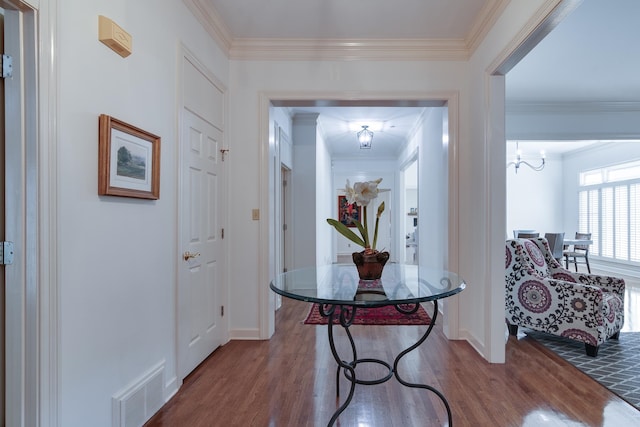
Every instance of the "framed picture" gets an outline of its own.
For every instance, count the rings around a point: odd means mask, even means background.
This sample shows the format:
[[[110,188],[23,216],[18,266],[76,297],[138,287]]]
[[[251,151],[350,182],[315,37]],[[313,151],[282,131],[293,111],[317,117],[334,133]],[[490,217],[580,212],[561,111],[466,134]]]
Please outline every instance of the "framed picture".
[[[160,157],[160,146],[161,138],[157,136],[110,116],[103,114],[99,118],[98,194],[149,199],[159,199]]]
[[[361,221],[362,207],[357,205],[357,203],[349,204],[345,195],[338,195],[338,217],[340,222],[348,227],[355,227],[357,226],[352,222],[352,218],[358,221]]]

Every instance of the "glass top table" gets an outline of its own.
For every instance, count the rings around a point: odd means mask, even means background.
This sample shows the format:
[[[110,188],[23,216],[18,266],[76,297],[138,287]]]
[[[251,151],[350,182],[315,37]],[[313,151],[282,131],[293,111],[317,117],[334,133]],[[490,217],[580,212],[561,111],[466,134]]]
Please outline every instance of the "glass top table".
[[[346,305],[361,307],[376,307],[388,305],[411,304],[436,300],[448,297],[460,292],[467,286],[462,278],[451,272],[420,267],[416,265],[394,264],[387,264],[384,268],[381,279],[373,281],[364,281],[359,279],[357,271],[353,264],[334,264],[324,266],[294,270],[279,275],[269,284],[272,290],[286,297],[298,300],[323,304]]]
[[[429,390],[438,396],[446,408],[449,427],[453,425],[449,403],[441,392],[430,385],[406,382],[398,373],[398,364],[402,357],[420,346],[426,339],[435,325],[438,313],[438,300],[455,295],[465,289],[466,283],[461,277],[448,271],[426,268],[415,265],[395,264],[386,264],[380,280],[360,280],[354,264],[335,264],[289,271],[278,275],[270,284],[270,288],[278,294],[293,299],[317,304],[321,316],[328,318],[328,338],[332,354],[337,364],[336,383],[337,403],[340,395],[339,376],[341,370],[350,383],[350,391],[343,404],[338,407],[328,423],[329,427],[333,426],[340,414],[347,408],[353,397],[356,384],[367,385],[381,384],[394,377],[404,386]],[[433,311],[429,325],[420,339],[414,344],[399,353],[392,363],[374,358],[363,358],[358,356],[354,340],[349,329],[355,319],[358,309],[394,306],[398,312],[409,315],[418,311],[422,302],[433,302]],[[389,369],[385,376],[375,379],[362,379],[357,376],[356,366],[371,363],[381,365]],[[334,325],[342,326],[350,343],[351,354],[346,357],[340,354],[335,346]]]

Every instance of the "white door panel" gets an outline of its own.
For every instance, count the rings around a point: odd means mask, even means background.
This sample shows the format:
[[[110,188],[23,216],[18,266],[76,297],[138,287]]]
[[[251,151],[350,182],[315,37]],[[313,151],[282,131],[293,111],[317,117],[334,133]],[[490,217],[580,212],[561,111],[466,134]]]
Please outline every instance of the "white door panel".
[[[222,334],[220,323],[222,305],[219,298],[220,274],[219,262],[220,258],[220,229],[218,209],[220,194],[220,150],[222,139],[222,131],[189,110],[183,109],[183,119],[182,158],[184,163],[182,221],[184,241],[184,251],[194,255],[190,258],[184,261],[184,268],[188,271],[181,283],[187,304],[181,315],[181,322],[185,322],[188,330],[187,354],[181,372],[183,376],[189,373],[221,344]]]

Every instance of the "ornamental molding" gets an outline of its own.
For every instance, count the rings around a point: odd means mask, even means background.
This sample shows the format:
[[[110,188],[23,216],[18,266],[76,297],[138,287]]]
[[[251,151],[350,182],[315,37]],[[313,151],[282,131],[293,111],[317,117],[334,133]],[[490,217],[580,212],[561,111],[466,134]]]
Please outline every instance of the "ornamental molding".
[[[189,10],[218,44],[229,59],[236,60],[334,60],[338,61],[363,60],[396,61],[468,61],[511,0],[489,0],[479,14],[466,39],[297,39],[233,38],[229,28],[211,4],[205,0],[182,0]]]
[[[232,37],[229,29],[215,9],[211,6],[210,2],[202,0],[183,0],[183,2],[189,10],[202,25],[207,32],[216,41],[227,56],[232,44]]]
[[[235,60],[297,60],[314,61],[341,60],[345,61],[366,60],[395,61],[401,60],[410,61],[436,60],[453,61],[466,61],[470,55],[466,43],[462,40],[385,39],[235,39],[229,52],[229,58]]]
[[[632,112],[640,112],[640,101],[569,101],[531,102],[507,101],[506,106],[506,114],[565,114],[588,113],[609,113]]]

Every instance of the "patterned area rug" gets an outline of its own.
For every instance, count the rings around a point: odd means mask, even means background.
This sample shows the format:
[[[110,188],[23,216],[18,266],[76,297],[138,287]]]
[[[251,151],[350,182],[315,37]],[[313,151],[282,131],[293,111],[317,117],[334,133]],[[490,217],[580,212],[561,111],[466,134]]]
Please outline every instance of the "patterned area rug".
[[[584,344],[559,337],[537,332],[526,330],[526,335],[535,339],[583,372],[629,403],[640,409],[640,332],[621,332],[619,340],[608,340],[600,346],[597,358],[590,357],[585,354]]]
[[[421,305],[416,313],[409,315],[402,314],[396,310],[394,306],[385,306],[376,308],[358,308],[356,312],[356,317],[353,323],[355,325],[428,325],[431,321],[430,317]],[[315,325],[326,325],[328,321],[327,317],[322,317],[319,312],[318,304],[313,304],[304,323]]]

